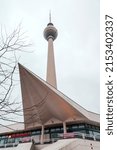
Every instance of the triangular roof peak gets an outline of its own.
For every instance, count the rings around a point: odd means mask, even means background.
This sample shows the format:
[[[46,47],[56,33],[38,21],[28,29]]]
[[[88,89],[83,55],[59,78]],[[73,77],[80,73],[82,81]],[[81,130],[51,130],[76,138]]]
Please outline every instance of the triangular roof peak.
[[[50,120],[53,118],[55,118],[61,122],[69,120],[71,118],[73,118],[73,120],[84,120],[85,122],[89,122],[89,121],[100,124],[99,123],[99,115],[88,111],[73,101],[55,88],[50,85],[45,81],[23,66],[24,65],[19,64],[19,69],[21,86],[22,96],[23,105],[24,115],[24,120],[25,126],[26,128],[31,127],[39,126],[40,125],[45,124]]]

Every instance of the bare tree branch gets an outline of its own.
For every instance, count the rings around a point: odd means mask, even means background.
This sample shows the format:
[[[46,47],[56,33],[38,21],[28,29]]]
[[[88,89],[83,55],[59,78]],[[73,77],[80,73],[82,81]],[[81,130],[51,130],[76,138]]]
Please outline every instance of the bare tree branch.
[[[21,26],[19,25],[12,33],[8,35],[6,31],[4,33],[1,27],[0,47],[0,120],[4,120],[12,122],[16,122],[16,121],[7,117],[9,113],[10,114],[13,114],[21,116],[20,112],[22,112],[20,105],[15,101],[10,100],[10,96],[12,92],[14,85],[15,80],[14,79],[14,75],[16,70],[17,64],[17,59],[16,54],[19,50],[20,51],[24,52],[26,47],[30,46],[30,44],[27,44],[25,40],[25,34],[21,32]]]

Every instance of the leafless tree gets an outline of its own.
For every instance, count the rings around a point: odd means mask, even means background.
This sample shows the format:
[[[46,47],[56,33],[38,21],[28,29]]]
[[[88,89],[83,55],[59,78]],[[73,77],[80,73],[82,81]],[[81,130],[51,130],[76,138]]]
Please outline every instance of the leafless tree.
[[[27,43],[25,40],[24,33],[21,32],[21,28],[19,25],[11,34],[7,34],[7,32],[2,30],[1,29],[0,44],[0,120],[8,120],[13,121],[15,120],[10,120],[10,118],[8,118],[8,114],[18,114],[21,109],[20,108],[17,102],[18,101],[12,100],[10,98],[13,88],[14,84],[14,75],[16,70],[17,64],[17,60],[16,53],[19,51],[24,51],[27,46],[29,46],[30,45],[25,43]]]

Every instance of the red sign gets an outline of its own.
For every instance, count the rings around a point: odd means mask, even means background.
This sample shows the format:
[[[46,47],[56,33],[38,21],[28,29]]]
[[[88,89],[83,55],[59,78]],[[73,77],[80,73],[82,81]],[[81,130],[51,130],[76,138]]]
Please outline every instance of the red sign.
[[[31,135],[28,133],[18,133],[16,134],[9,135],[11,136],[11,138],[24,137]]]

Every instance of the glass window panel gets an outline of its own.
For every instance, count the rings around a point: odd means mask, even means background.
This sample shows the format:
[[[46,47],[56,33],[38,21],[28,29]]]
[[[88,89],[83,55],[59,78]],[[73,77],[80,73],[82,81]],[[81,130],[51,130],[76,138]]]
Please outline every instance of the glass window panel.
[[[0,144],[5,144],[5,140],[3,138],[1,141],[0,139]]]
[[[77,125],[73,125],[72,128],[73,129],[77,129],[79,127]]]
[[[79,124],[78,128],[85,128],[84,124]]]
[[[89,131],[90,136],[91,135],[95,135],[93,133],[93,131]]]
[[[86,130],[79,130],[78,132],[82,133],[86,133]]]
[[[15,139],[13,138],[8,138],[8,141],[6,142],[10,143],[14,143],[15,141]]]
[[[52,127],[51,132],[55,132],[55,128],[53,128]]]
[[[95,136],[99,136],[101,134],[98,132],[93,132]]]
[[[60,128],[56,128],[57,133],[58,131],[62,131],[61,130]]]

